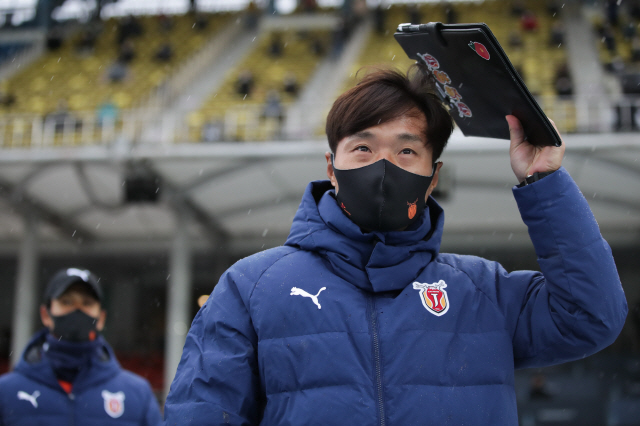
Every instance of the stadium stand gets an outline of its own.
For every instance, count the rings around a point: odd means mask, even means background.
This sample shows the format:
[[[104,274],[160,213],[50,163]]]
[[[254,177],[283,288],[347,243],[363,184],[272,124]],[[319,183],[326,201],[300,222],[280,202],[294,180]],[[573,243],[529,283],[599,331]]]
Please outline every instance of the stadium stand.
[[[101,119],[114,116],[120,110],[144,106],[147,99],[172,73],[184,60],[196,52],[225,25],[233,20],[234,14],[221,13],[208,15],[144,16],[136,18],[111,19],[99,25],[76,33],[57,48],[51,49],[26,69],[8,80],[8,85],[16,101],[4,111],[19,119],[11,121],[11,125],[0,125],[2,139],[18,141],[19,145],[26,146],[30,144],[35,125],[34,116],[46,116],[52,124],[54,132],[59,133],[66,127],[77,128],[82,120],[93,121],[98,117],[97,128],[101,125]],[[66,133],[72,145],[86,139],[86,135]],[[135,22],[133,32],[125,37],[127,23]],[[24,136],[15,139],[16,134]],[[55,142],[61,142],[59,136]]]
[[[229,70],[222,85],[204,104],[202,108],[189,116],[190,140],[195,141],[206,140],[213,141],[222,138],[229,140],[265,140],[277,137],[287,108],[307,82],[320,62],[325,57],[329,39],[329,31],[298,31],[291,30],[279,32],[268,31],[261,34],[255,41],[256,45],[237,66]],[[208,134],[216,123],[222,123],[226,125],[221,134]],[[287,81],[296,83],[296,90],[286,91],[285,86]]]

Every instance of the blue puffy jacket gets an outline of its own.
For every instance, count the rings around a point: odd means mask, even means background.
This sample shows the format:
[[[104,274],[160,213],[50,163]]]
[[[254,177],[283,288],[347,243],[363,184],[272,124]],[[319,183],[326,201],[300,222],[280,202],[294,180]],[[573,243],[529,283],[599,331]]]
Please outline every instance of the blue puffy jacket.
[[[119,365],[109,345],[100,337],[103,343],[100,350],[95,353],[92,359],[90,368],[81,370],[73,384],[72,393],[67,394],[60,385],[42,347],[48,330],[43,329],[30,342],[13,372],[0,376],[0,426],[158,426],[162,424],[162,419],[158,404],[147,381],[141,377],[122,369]]]
[[[191,326],[165,409],[166,425],[440,425],[518,425],[514,380],[514,368],[543,366],[583,358],[611,344],[620,332],[628,309],[609,246],[603,239],[588,204],[566,171],[561,169],[535,183],[513,191],[535,247],[542,273],[530,271],[507,272],[497,263],[477,257],[438,253],[444,222],[442,209],[430,198],[427,212],[405,232],[364,233],[341,212],[331,194],[331,185],[325,181],[310,183],[302,201],[285,246],[248,256],[226,271]]]

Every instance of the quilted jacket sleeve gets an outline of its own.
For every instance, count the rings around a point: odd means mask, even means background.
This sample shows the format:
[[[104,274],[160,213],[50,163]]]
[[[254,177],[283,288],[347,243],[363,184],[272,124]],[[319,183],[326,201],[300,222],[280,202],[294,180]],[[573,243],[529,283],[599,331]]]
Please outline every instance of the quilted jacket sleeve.
[[[243,275],[227,271],[221,278],[208,300],[203,306],[195,318],[186,339],[182,357],[165,404],[165,425],[258,425],[262,410],[257,359],[257,337],[239,287],[237,280],[243,280]]]
[[[143,426],[163,426],[163,421],[162,416],[155,396],[149,386],[147,386],[148,399],[147,410],[145,416],[145,421]]]
[[[527,227],[537,255],[542,274],[520,273],[507,274],[503,271],[497,271],[497,298],[503,309],[513,336],[514,359],[516,368],[542,366],[582,358],[598,351],[611,344],[621,331],[627,312],[627,304],[610,248],[599,232],[599,228],[586,200],[565,169],[561,169],[531,185],[513,190],[522,217]]]

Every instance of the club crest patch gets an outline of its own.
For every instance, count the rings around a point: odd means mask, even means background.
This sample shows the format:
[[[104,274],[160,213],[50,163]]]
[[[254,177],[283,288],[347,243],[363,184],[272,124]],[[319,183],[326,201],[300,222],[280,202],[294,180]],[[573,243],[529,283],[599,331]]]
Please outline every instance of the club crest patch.
[[[437,316],[442,316],[449,310],[449,301],[447,292],[444,290],[447,286],[443,279],[438,282],[431,284],[415,282],[413,284],[413,288],[420,291],[419,295],[423,305],[429,312]]]
[[[112,393],[104,389],[101,394],[104,400],[104,408],[106,412],[109,416],[113,418],[117,418],[121,417],[124,412],[124,404],[125,396],[124,392],[120,391],[115,393]]]

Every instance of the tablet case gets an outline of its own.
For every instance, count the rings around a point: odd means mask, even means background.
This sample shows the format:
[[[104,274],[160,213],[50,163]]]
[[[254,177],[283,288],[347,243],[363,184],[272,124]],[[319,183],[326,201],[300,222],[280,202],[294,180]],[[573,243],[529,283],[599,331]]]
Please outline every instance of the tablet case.
[[[409,57],[425,65],[433,78],[440,98],[450,106],[450,111],[456,123],[465,136],[475,136],[504,139],[509,139],[509,131],[505,116],[510,114],[516,116],[522,123],[527,140],[533,145],[544,146],[561,146],[561,140],[551,123],[527,88],[498,42],[486,24],[444,24],[435,22],[421,25],[401,24],[394,36]]]

